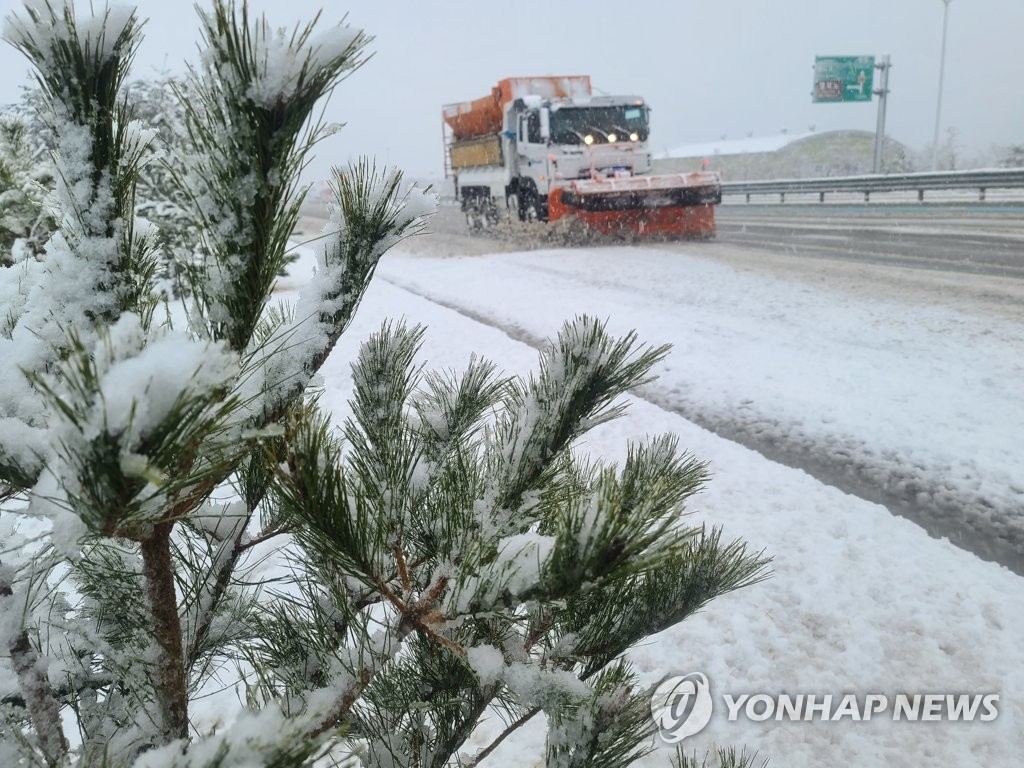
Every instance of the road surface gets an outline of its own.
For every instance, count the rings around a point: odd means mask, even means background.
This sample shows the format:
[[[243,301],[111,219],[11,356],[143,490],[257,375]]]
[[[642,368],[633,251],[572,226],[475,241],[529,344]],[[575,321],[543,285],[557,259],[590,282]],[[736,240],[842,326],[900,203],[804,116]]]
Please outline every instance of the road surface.
[[[842,217],[818,209],[818,213],[773,212],[743,211],[747,225],[765,233],[759,241],[743,242],[740,215],[724,211],[725,231],[717,241],[650,243],[645,248],[676,250],[748,272],[805,284],[809,291],[822,288],[921,307],[945,307],[973,315],[1024,324],[1024,280],[1013,273],[963,268],[965,264],[983,260],[1019,258],[1024,248],[1013,250],[1020,223],[994,219],[989,236],[982,216],[935,218],[930,227],[921,216],[912,221],[858,211],[844,213]],[[819,480],[854,495],[886,506],[894,513],[912,519],[937,536],[945,536],[958,545],[1024,575],[1024,551],[985,535],[973,536],[935,524],[932,510],[919,506],[913,491],[897,493],[874,486],[869,476],[851,475],[845,467],[831,466],[826,457],[768,433],[752,432],[740,423],[705,418],[674,402],[657,402],[658,406],[678,413],[709,430],[748,447],[777,462],[802,469]],[[484,237],[470,236],[457,209],[445,206],[431,222],[431,233],[414,241],[415,252],[436,257],[468,256],[562,246],[545,224],[513,224]],[[300,230],[308,239],[325,224],[321,217],[304,217]],[[843,244],[841,249],[815,246],[814,241]],[[1012,245],[985,250],[994,241]],[[740,235],[727,233],[734,224]],[[837,239],[829,241],[824,237],[831,232]]]
[[[795,256],[838,259],[866,263],[932,269],[962,273],[1024,278],[1024,206],[885,205],[881,206],[849,205],[754,205],[734,204],[719,206],[717,216],[720,242],[786,253]]]

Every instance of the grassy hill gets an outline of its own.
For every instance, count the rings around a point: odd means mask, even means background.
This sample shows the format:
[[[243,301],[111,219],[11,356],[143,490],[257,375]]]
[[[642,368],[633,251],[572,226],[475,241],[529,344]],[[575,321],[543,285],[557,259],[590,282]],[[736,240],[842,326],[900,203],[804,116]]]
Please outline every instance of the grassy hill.
[[[874,148],[874,133],[865,131],[832,131],[797,138],[774,151],[751,152],[743,150],[744,142],[723,142],[712,149],[710,153],[688,155],[685,147],[667,153],[674,156],[655,159],[655,172],[662,173],[700,170],[704,160],[708,160],[707,169],[720,171],[724,179],[733,181],[762,179],[803,178],[867,174],[872,172]],[[916,170],[910,158],[912,153],[901,143],[892,139],[886,139],[883,155],[883,172],[898,173]]]

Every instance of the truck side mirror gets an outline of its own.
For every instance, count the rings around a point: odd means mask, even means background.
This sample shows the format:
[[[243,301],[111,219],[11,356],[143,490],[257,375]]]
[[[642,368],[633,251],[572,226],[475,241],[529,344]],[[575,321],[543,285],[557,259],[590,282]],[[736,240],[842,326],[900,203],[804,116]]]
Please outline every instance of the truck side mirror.
[[[550,137],[550,113],[549,108],[544,107],[540,109],[540,135],[543,141],[547,141]]]

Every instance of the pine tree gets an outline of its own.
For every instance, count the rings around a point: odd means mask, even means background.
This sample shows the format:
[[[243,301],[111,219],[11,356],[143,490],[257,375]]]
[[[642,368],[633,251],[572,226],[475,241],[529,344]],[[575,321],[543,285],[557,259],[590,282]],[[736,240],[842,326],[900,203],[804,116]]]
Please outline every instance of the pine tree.
[[[0,115],[0,266],[9,266],[16,261],[39,256],[43,243],[57,227],[45,201],[53,183],[53,172],[45,144],[32,134],[32,125],[11,111]]]
[[[190,265],[202,258],[198,224],[190,212],[190,207],[174,177],[173,166],[167,160],[189,152],[186,131],[185,106],[188,100],[187,84],[166,73],[154,79],[136,79],[128,86],[128,96],[134,108],[134,117],[154,132],[155,158],[147,164],[146,172],[139,175],[136,191],[135,213],[157,227],[156,235],[160,248],[156,280],[162,291],[172,295],[180,295],[184,289],[183,280]]]
[[[139,79],[130,83],[127,90],[135,118],[154,132],[151,156],[144,172],[138,176],[135,194],[135,213],[156,227],[155,237],[159,246],[156,273],[158,286],[162,292],[178,296],[183,288],[182,279],[188,266],[200,256],[195,252],[201,240],[196,224],[174,180],[170,164],[165,161],[188,151],[185,134],[184,99],[180,97],[187,85],[177,78],[165,74],[155,79]],[[57,228],[50,202],[56,184],[50,156],[56,146],[49,127],[39,119],[42,94],[39,89],[26,88],[20,101],[0,114],[0,263],[8,264],[29,256],[42,258],[44,243]]]
[[[338,204],[322,239],[318,271],[291,309],[268,306],[274,281],[289,259],[289,242],[303,197],[298,177],[324,127],[315,120],[316,104],[364,60],[368,36],[344,26],[279,31],[225,0],[200,17],[208,52],[181,91],[188,152],[164,161],[196,229],[203,261],[189,265],[191,299],[174,326],[154,287],[158,248],[150,228],[135,216],[137,185],[152,163],[153,131],[139,124],[123,87],[140,35],[136,14],[112,10],[87,18],[43,0],[8,19],[4,35],[36,65],[54,137],[59,228],[47,244],[47,258],[0,269],[0,358],[10,362],[0,374],[0,644],[9,652],[9,668],[0,666],[0,723],[0,765],[128,767],[310,766],[321,757],[356,758],[371,766],[477,765],[509,733],[542,711],[548,718],[548,766],[624,766],[651,748],[649,701],[624,653],[637,642],[688,617],[711,599],[763,577],[765,559],[682,519],[686,502],[707,480],[707,469],[667,435],[632,445],[621,467],[585,459],[572,449],[582,434],[623,412],[618,396],[644,381],[667,350],[612,336],[590,317],[567,322],[544,350],[533,376],[509,378],[476,357],[461,374],[425,371],[416,362],[423,329],[390,322],[364,342],[354,363],[351,414],[337,427],[319,406],[314,377],[349,324],[383,252],[422,228],[433,199],[365,161],[334,175]],[[231,678],[244,681],[248,712],[213,734],[191,726],[197,695]],[[504,717],[508,727],[490,747],[467,755],[466,742],[485,713]],[[288,566],[266,574],[268,556]]]

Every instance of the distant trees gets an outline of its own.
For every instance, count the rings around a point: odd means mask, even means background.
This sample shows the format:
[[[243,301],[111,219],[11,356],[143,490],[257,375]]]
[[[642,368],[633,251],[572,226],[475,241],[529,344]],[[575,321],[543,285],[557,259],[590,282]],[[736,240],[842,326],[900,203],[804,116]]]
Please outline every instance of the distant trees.
[[[962,162],[963,145],[960,139],[960,131],[955,127],[948,127],[946,131],[945,139],[938,149],[938,166],[935,170],[947,170],[954,171],[959,169]]]
[[[882,168],[884,173],[891,174],[911,173],[920,170],[908,152],[905,145],[895,140],[887,139],[885,143]]]
[[[999,162],[999,167],[1010,168],[1024,168],[1024,143],[1009,146],[1005,149],[1004,153]]]

